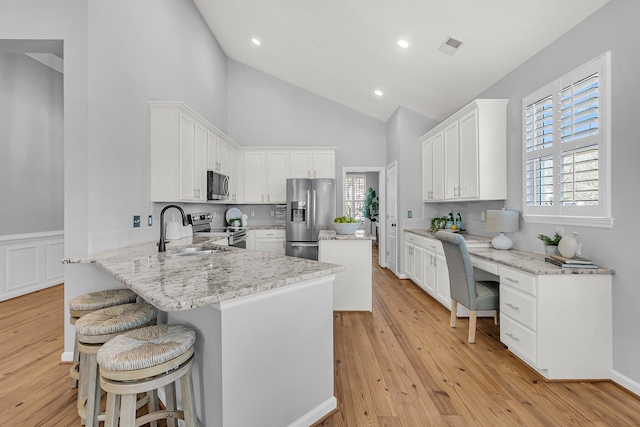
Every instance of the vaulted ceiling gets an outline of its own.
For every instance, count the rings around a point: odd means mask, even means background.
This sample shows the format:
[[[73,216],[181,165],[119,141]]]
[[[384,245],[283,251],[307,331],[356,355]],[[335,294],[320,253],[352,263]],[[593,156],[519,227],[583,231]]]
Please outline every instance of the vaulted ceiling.
[[[228,57],[324,97],[386,122],[398,106],[403,106],[436,120],[441,120],[514,69],[609,1],[605,0],[407,0],[325,0],[319,1],[297,0],[193,0]],[[437,50],[449,36],[464,42],[453,56]],[[407,41],[410,47],[402,48],[396,43],[401,39]],[[259,46],[251,42],[254,38],[260,42]],[[373,93],[381,90],[382,97]]]

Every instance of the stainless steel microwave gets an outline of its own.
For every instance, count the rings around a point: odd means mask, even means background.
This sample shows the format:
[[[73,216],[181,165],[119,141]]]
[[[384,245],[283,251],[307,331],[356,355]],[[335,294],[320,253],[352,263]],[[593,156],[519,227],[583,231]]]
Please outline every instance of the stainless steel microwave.
[[[220,174],[213,171],[207,171],[207,200],[229,200],[229,177],[225,175]]]

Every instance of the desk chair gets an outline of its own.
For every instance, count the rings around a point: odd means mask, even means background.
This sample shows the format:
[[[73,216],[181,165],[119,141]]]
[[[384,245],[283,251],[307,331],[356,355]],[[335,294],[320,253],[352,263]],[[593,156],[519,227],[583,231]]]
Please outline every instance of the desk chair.
[[[448,268],[450,282],[451,312],[450,326],[455,327],[457,315],[457,305],[458,303],[470,309],[468,343],[475,343],[475,338],[477,315],[477,310],[494,310],[494,322],[498,325],[499,295],[499,277],[474,268],[464,239],[460,234],[450,232],[440,231],[434,236],[442,242]]]

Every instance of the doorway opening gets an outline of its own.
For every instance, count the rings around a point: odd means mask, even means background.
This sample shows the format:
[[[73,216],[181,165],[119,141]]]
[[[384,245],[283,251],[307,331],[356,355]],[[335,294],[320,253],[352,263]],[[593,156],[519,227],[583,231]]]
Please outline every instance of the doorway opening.
[[[371,222],[371,226],[368,231],[377,234],[378,255],[378,262],[381,267],[387,267],[386,257],[381,254],[386,254],[386,225],[383,219],[386,206],[385,200],[386,196],[386,187],[385,183],[386,171],[384,167],[343,167],[342,172],[342,186],[343,190],[339,197],[341,207],[338,211],[342,210],[344,216],[349,213],[348,203],[352,210],[360,206],[358,200],[347,200],[344,189],[348,188],[347,181],[348,176],[364,177],[366,190],[373,188],[376,193],[378,200],[378,218]]]

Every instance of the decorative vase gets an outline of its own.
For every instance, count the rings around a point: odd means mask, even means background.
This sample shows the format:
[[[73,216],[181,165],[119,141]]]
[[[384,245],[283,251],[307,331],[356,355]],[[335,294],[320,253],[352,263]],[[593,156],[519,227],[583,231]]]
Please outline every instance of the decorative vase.
[[[544,245],[545,251],[545,256],[555,255],[559,255],[558,246],[556,245]]]
[[[571,258],[580,253],[581,248],[581,244],[576,241],[576,237],[578,233],[574,232],[566,232],[558,244],[558,249],[561,255],[567,258]]]

